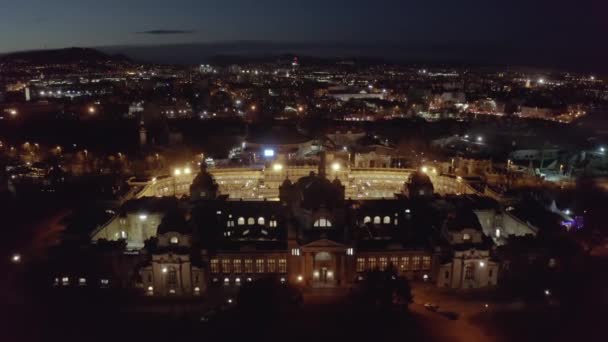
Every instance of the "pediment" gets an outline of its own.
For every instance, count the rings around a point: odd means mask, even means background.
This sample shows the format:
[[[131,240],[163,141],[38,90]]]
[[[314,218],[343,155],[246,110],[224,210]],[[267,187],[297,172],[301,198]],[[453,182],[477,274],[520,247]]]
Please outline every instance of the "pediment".
[[[344,248],[347,246],[336,242],[332,240],[326,239],[321,239],[314,241],[302,246],[302,247],[307,248],[328,248],[332,247],[337,248],[335,247]]]

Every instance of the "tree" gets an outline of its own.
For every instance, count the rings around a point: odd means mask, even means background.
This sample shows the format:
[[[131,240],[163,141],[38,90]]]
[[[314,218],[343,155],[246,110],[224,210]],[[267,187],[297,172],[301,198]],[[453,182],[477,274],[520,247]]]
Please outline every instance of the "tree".
[[[357,298],[359,303],[374,309],[381,310],[388,310],[396,308],[407,309],[407,307],[413,300],[411,289],[409,282],[405,277],[399,275],[394,267],[390,266],[387,270],[381,270],[377,269],[369,271],[366,273],[359,289],[360,291]]]
[[[244,283],[241,287],[237,299],[238,308],[245,313],[256,313],[250,317],[257,317],[264,318],[270,315],[277,314],[291,307],[301,304],[302,300],[302,294],[299,289],[288,284],[284,284],[274,277],[266,277],[250,282]]]

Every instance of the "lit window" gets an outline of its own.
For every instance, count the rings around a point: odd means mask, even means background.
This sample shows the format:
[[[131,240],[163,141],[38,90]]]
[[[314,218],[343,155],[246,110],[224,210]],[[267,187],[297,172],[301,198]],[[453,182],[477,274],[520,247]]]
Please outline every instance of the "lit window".
[[[262,259],[256,259],[256,273],[264,273],[264,260]]]
[[[277,227],[277,221],[275,220],[270,220],[269,224],[271,228],[272,227]]]
[[[62,277],[62,285],[65,286],[69,285],[69,277]]]
[[[174,236],[170,238],[170,243],[173,244],[178,244],[179,242],[179,241],[178,237]]]
[[[222,259],[222,272],[225,273],[230,273],[231,260],[229,259]]]
[[[381,219],[380,216],[375,216],[373,220],[374,225],[375,224],[379,224],[381,223]]]
[[[86,279],[84,278],[79,278],[78,282],[80,286],[82,286],[86,285]]]
[[[274,259],[268,259],[267,262],[267,271],[270,273],[275,273],[276,271],[276,263]]]
[[[359,272],[363,272],[365,269],[365,258],[357,258],[357,262],[356,271]]]
[[[127,234],[126,231],[121,231],[120,233],[120,237],[121,239],[125,239],[127,238]]]
[[[495,234],[497,238],[500,238],[501,233],[500,229],[496,229]]]
[[[379,266],[380,270],[385,270],[387,268],[388,264],[387,258],[385,257],[380,257],[379,260]]]
[[[234,273],[241,273],[242,271],[241,260],[239,259],[234,259],[233,261],[233,265]]]
[[[313,226],[316,227],[332,227],[332,223],[327,219],[325,218],[321,218],[315,221]]]
[[[239,217],[237,220],[237,224],[240,225],[244,225],[245,223],[245,219],[243,217]]]
[[[102,286],[107,286],[109,284],[109,280],[107,279],[101,279],[100,282]]]
[[[474,265],[471,263],[470,263],[465,266],[465,279],[468,280],[473,280],[474,278]]]
[[[467,241],[471,239],[471,236],[469,234],[465,233],[464,232],[462,239],[465,241]]]
[[[429,256],[423,256],[422,263],[422,269],[425,270],[429,270],[431,265],[431,257]]]
[[[253,263],[252,259],[247,259],[244,261],[244,265],[245,273],[253,273]]]
[[[259,217],[258,220],[258,225],[263,225],[265,224],[265,220],[264,217]]]
[[[352,248],[347,248],[346,254],[350,256],[354,255],[354,249]]]
[[[278,265],[278,269],[279,273],[286,273],[287,271],[287,266],[286,259],[279,259]]]
[[[300,251],[299,248],[292,248],[291,253],[292,256],[298,256],[300,255]]]
[[[398,257],[391,257],[390,260],[390,265],[395,268],[398,267],[399,261]]]
[[[249,225],[254,225],[255,223],[255,219],[253,217],[249,217],[251,218],[248,218],[247,223]]]
[[[376,266],[376,258],[372,257],[371,257],[369,258],[368,259],[368,268],[372,270],[376,268],[377,264]]]
[[[219,260],[217,259],[211,259],[210,264],[211,273],[212,273],[216,274],[219,273]]]
[[[391,220],[389,216],[385,216],[383,219],[383,223],[386,224],[390,224],[391,222]]]
[[[420,268],[420,256],[414,256],[412,259],[412,270],[419,270]]]
[[[371,222],[371,217],[367,216],[365,217],[364,218],[363,223],[365,224]]]
[[[176,285],[177,283],[177,273],[175,268],[174,267],[170,267],[167,276],[167,283],[170,285]]]

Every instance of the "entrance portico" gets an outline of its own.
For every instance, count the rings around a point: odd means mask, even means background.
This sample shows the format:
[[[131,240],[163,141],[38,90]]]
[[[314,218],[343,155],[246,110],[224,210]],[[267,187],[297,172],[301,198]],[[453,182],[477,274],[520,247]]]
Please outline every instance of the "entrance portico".
[[[335,242],[327,239],[321,239],[308,244],[301,247],[303,258],[302,271],[306,286],[316,288],[337,287],[344,286],[348,283],[347,272],[347,256],[346,254],[347,246]]]

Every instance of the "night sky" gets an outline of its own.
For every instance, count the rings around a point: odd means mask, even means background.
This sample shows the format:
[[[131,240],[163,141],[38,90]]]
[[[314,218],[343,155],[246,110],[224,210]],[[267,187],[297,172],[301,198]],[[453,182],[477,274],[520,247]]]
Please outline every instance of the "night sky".
[[[608,1],[602,0],[555,1],[541,0],[370,0],[333,1],[324,0],[89,0],[0,0],[0,52],[30,49],[55,48],[74,46],[148,45],[245,40],[293,42],[335,41],[353,43],[381,42],[418,45],[467,46],[506,46],[524,51],[528,48],[554,50],[575,50],[582,55],[606,55],[606,35],[608,31]]]

